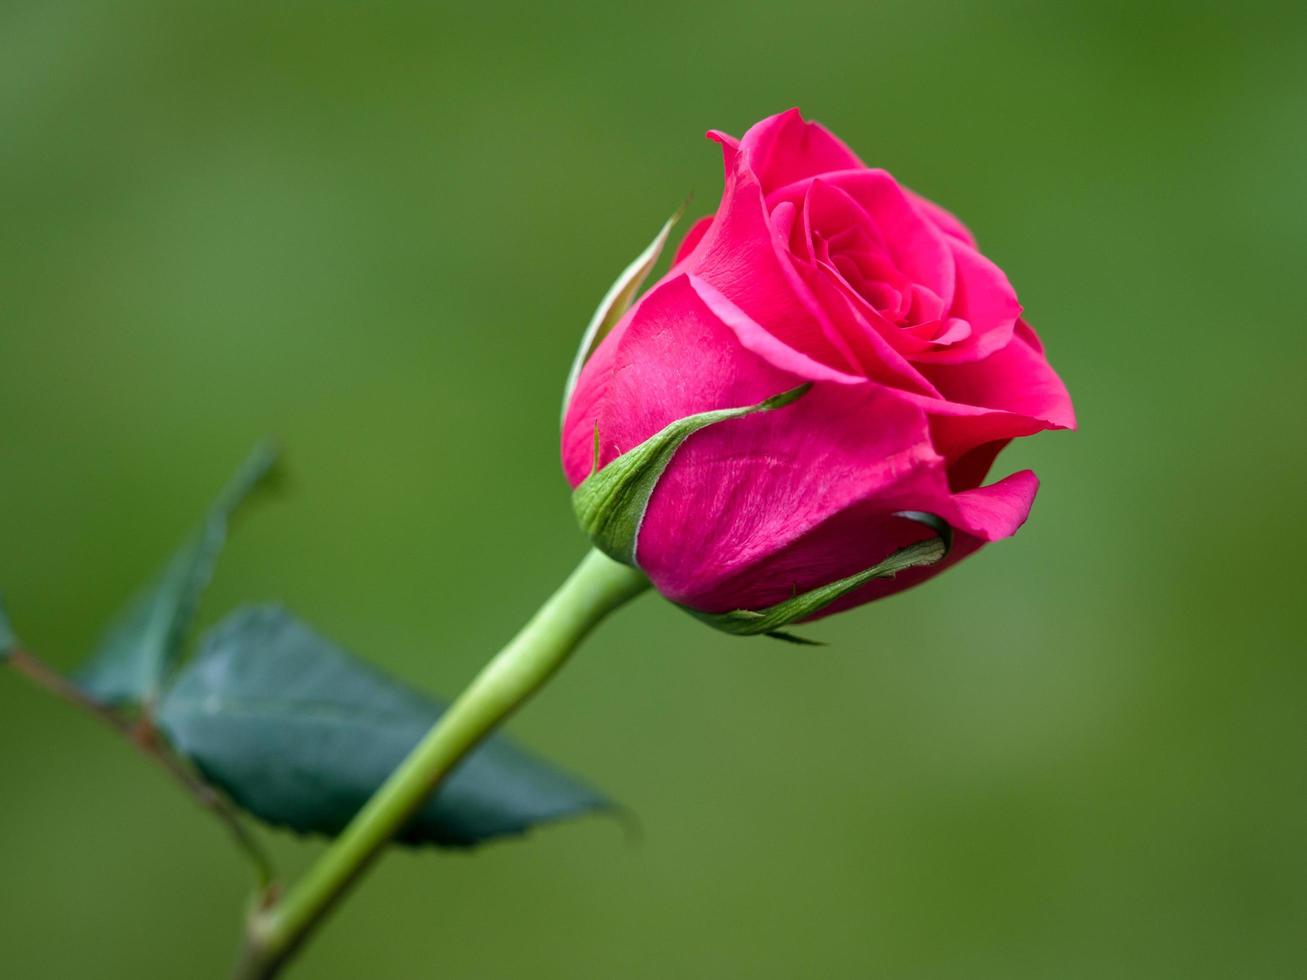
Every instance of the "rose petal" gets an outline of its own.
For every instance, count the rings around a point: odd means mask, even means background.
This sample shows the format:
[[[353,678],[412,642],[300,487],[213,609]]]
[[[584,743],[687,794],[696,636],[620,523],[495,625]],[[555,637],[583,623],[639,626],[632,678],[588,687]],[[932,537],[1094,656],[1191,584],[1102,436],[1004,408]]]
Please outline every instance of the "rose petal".
[[[933,364],[923,366],[923,372],[935,385],[946,401],[936,409],[940,414],[953,415],[985,414],[985,410],[1001,412],[1040,422],[1040,428],[1076,428],[1074,410],[1067,389],[1042,352],[1027,339],[1028,328],[1013,337],[1007,345],[982,360],[960,364]]]
[[[1026,519],[1039,484],[1032,471],[1022,471],[992,485],[962,493],[951,493],[938,481],[939,471],[926,464],[896,484],[844,508],[787,545],[721,579],[702,579],[700,590],[682,600],[685,604],[707,612],[724,612],[742,608],[760,609],[869,568],[896,550],[926,538],[931,532],[919,523],[895,516],[897,510],[922,509],[946,519],[954,529],[954,545],[948,556],[939,564],[898,573],[893,579],[872,581],[812,617],[821,617],[896,593],[941,573],[988,542],[1012,535]]]
[[[793,109],[764,119],[749,129],[738,144],[765,192],[801,179],[832,171],[863,168],[863,164],[852,150],[837,137],[818,123],[804,121],[798,108]]]
[[[953,364],[983,359],[1009,344],[1021,309],[1016,293],[1005,275],[997,265],[970,247],[953,241],[952,247],[957,275],[957,283],[950,310],[950,317],[965,320],[971,327],[969,340],[965,343],[931,349],[914,358],[918,363]]]
[[[1024,339],[1028,329],[1017,332],[1007,347],[982,361],[956,365],[923,365],[926,375],[938,385],[942,398],[927,401],[914,393],[904,394],[929,414],[934,446],[948,461],[951,482],[955,488],[974,486],[982,479],[997,452],[1011,439],[1050,429],[1075,429],[1075,414],[1066,387],[1039,350]]]
[[[824,381],[840,384],[861,384],[865,379],[860,376],[832,368],[786,345],[762,327],[709,282],[697,276],[687,275],[686,280],[702,302],[721,322],[733,331],[737,342],[772,365],[805,380]]]
[[[696,289],[718,316],[735,330],[742,343],[782,369],[793,370],[808,379],[855,383],[867,378],[935,398],[939,394],[915,369],[886,343],[875,328],[858,319],[858,312],[845,303],[842,310],[857,327],[852,330],[846,329],[844,334],[859,360],[859,371],[847,372],[830,368],[784,345],[707,282],[696,277],[691,277]],[[827,311],[833,313],[842,301],[834,285],[816,276],[808,280]]]
[[[675,420],[700,412],[752,404],[791,388],[803,380],[823,380],[839,385],[865,385],[864,379],[835,370],[788,347],[762,329],[710,285],[682,274],[665,279],[652,288],[605,339],[583,370],[564,421],[563,440],[564,467],[570,483],[576,487],[593,469],[594,424],[600,425],[601,465],[639,444]]]
[[[953,496],[955,510],[953,524],[955,529],[953,546],[946,558],[935,565],[905,570],[893,578],[873,581],[819,612],[814,620],[901,592],[938,575],[979,550],[986,543],[1013,535],[1026,521],[1038,489],[1038,481],[1032,471],[1021,471],[991,485]],[[978,534],[966,529],[969,525],[981,528]],[[920,531],[916,537],[909,538],[904,544],[921,539]]]
[[[787,244],[773,231],[758,182],[741,155],[727,145],[722,145],[726,175],[721,205],[698,245],[677,268],[709,282],[786,345],[841,371],[857,367],[855,358],[793,266]]]
[[[675,250],[672,261],[672,267],[676,266],[683,262],[695,249],[712,223],[714,216],[709,215],[696,220],[688,230],[680,243]]]
[[[953,246],[958,244],[923,215],[907,197],[903,189],[887,171],[876,169],[862,169],[826,173],[814,178],[803,179],[776,189],[768,195],[768,203],[773,206],[784,199],[803,203],[820,210],[810,219],[813,232],[820,232],[824,223],[846,224],[855,208],[866,214],[869,227],[893,258],[895,265],[914,282],[927,286],[947,304],[952,302],[955,278]]]
[[[819,384],[787,409],[722,424],[694,435],[676,456],[651,499],[636,554],[641,567],[666,597],[703,609],[706,597],[745,569],[782,550],[805,533],[862,500],[890,497],[900,485],[915,481],[920,470],[943,468],[929,444],[923,416],[883,387],[867,384],[851,387]],[[877,426],[848,424],[859,417],[878,419]],[[784,580],[775,586],[783,590],[790,584]]]
[[[1041,340],[1036,332],[1027,322],[1019,318],[1014,329],[1015,334],[1019,337],[1038,353],[1042,354],[1045,348]]]

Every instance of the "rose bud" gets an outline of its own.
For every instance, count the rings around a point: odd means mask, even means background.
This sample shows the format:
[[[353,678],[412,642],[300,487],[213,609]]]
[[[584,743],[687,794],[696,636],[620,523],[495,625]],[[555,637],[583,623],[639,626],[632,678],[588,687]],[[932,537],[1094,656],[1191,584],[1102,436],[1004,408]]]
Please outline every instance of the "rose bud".
[[[690,228],[665,276],[631,305],[670,232],[671,221],[609,291],[586,332],[566,391],[561,455],[580,521],[600,550],[641,570],[664,596],[721,629],[779,635],[780,627],[871,601],[917,584],[994,540],[1012,535],[1027,518],[1038,484],[1028,469],[985,485],[994,458],[1012,438],[1076,425],[1071,402],[1003,271],[981,253],[969,230],[949,212],[906,189],[884,170],[866,167],[835,135],[792,110],[755,124],[741,140],[710,132],[723,149],[726,182],[717,212]]]

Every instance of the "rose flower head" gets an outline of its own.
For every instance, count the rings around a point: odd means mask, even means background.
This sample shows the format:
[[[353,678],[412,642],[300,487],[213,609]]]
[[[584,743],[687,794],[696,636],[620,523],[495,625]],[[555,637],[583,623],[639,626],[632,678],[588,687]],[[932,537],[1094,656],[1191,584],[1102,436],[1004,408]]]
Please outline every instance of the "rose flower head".
[[[996,455],[1013,438],[1075,426],[1073,407],[1003,270],[983,255],[969,230],[954,215],[902,186],[887,171],[867,166],[832,133],[793,110],[760,121],[739,140],[713,131],[724,157],[725,184],[718,210],[689,229],[666,275],[632,304],[671,227],[616,282],[588,330],[566,392],[561,455],[580,521],[600,549],[641,569],[662,595],[715,625],[736,633],[778,633],[781,626],[866,603],[919,583],[996,539],[1012,535],[1027,518],[1039,483],[1031,470],[984,483]]]

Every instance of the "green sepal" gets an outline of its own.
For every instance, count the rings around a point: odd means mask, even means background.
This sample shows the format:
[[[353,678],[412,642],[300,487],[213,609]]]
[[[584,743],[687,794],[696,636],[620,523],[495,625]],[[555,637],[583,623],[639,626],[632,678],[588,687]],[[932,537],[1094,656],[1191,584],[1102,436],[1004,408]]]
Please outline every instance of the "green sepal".
[[[3,600],[3,596],[0,596],[0,664],[8,659],[17,645],[17,640],[8,617]]]
[[[947,522],[937,515],[922,511],[900,511],[891,515],[896,517],[913,521],[924,525],[934,530],[943,542],[945,547],[944,555],[941,556],[941,561],[953,548],[953,529]]]
[[[599,435],[597,426],[595,436],[595,468],[573,493],[573,506],[578,520],[596,548],[615,560],[636,568],[635,552],[639,531],[653,491],[677,450],[691,435],[710,425],[760,412],[772,411],[793,403],[811,388],[811,383],[806,383],[751,406],[705,412],[680,419],[600,469],[598,465]]]
[[[160,572],[119,614],[107,629],[93,654],[73,678],[83,691],[105,705],[132,706],[154,702],[169,671],[180,656],[199,601],[212,576],[219,555],[225,543],[231,518],[244,500],[272,473],[276,460],[276,451],[270,443],[258,445],[211,507],[202,524],[193,531]]]
[[[884,560],[863,571],[809,591],[762,610],[738,610],[717,614],[707,613],[684,607],[692,616],[721,631],[739,636],[766,635],[789,642],[810,645],[820,644],[783,631],[784,627],[808,618],[854,590],[877,578],[891,578],[899,572],[913,568],[936,564],[948,554],[952,544],[952,531],[948,524],[934,514],[906,510],[893,515],[928,525],[936,532],[936,536],[897,550]]]
[[[647,248],[622,271],[600,302],[584,332],[565,384],[562,405],[562,417],[566,416],[567,408],[585,363],[600,343],[635,301],[635,296],[654,268],[667,242],[673,228],[683,215],[689,203],[688,198],[665,223]]]

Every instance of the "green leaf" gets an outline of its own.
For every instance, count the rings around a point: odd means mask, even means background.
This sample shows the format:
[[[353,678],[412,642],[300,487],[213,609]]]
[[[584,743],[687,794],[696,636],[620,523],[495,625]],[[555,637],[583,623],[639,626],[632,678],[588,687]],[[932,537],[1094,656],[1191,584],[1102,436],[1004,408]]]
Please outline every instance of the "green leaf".
[[[440,717],[445,707],[361,662],[281,609],[266,607],[236,611],[207,635],[196,658],[182,670],[176,684],[163,697],[157,723],[176,749],[243,808],[265,822],[304,833],[337,834]],[[608,807],[603,797],[496,736],[474,749],[399,838],[405,843],[468,846],[490,838],[524,832],[534,824]]]
[[[565,418],[568,405],[585,363],[604,338],[631,306],[637,293],[654,268],[674,226],[682,216],[688,204],[688,199],[662,227],[651,243],[631,264],[626,267],[604,296],[586,328],[565,384],[561,415]]]
[[[636,567],[635,550],[641,524],[654,489],[678,449],[693,434],[710,425],[755,413],[775,410],[793,403],[812,387],[809,382],[754,405],[702,413],[677,420],[638,446],[615,459],[601,469],[597,469],[599,433],[595,433],[596,469],[578,486],[573,495],[573,507],[579,522],[597,548],[615,560]]]
[[[135,705],[153,702],[168,672],[180,654],[203,590],[207,587],[227,535],[230,520],[241,503],[271,472],[277,456],[270,444],[258,446],[214,504],[202,525],[194,531],[153,581],[131,601],[106,631],[93,655],[76,674],[75,681],[90,696],[108,705]]]
[[[766,635],[791,642],[809,644],[813,642],[782,631],[784,627],[808,618],[859,587],[876,578],[891,578],[897,573],[911,568],[932,565],[943,559],[951,548],[952,531],[948,524],[934,514],[904,511],[894,515],[925,524],[936,531],[936,536],[897,550],[883,561],[861,572],[841,579],[761,610],[737,610],[720,614],[712,614],[682,607],[696,618],[719,630],[738,636]]]
[[[17,640],[8,617],[2,596],[0,596],[0,662],[6,661],[17,644]]]

